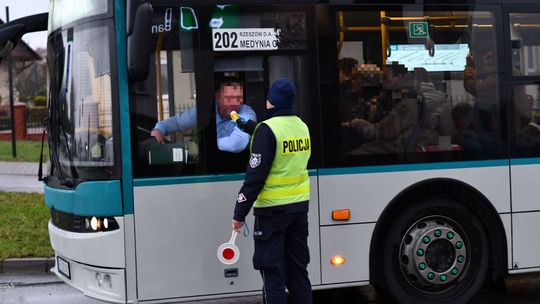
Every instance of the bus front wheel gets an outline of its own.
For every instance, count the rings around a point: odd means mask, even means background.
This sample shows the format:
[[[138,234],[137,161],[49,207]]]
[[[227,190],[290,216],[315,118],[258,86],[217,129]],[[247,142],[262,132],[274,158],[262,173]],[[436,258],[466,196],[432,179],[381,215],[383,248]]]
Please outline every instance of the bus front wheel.
[[[479,217],[467,207],[456,201],[448,199],[429,199],[412,205],[399,214],[395,220],[390,224],[389,233],[384,236],[383,246],[381,256],[382,278],[376,285],[380,286],[398,302],[403,303],[467,303],[482,287],[488,268],[489,253],[487,237],[483,224]]]

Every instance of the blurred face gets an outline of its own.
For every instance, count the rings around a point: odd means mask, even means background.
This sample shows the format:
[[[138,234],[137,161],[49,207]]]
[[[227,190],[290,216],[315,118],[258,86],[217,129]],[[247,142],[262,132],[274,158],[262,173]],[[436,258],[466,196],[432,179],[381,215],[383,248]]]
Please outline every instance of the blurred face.
[[[399,81],[399,77],[393,74],[392,70],[389,68],[385,68],[384,73],[384,77],[383,84],[385,88],[390,88],[394,86],[394,84],[398,82]]]
[[[218,106],[220,115],[223,119],[229,118],[231,111],[239,112],[240,107],[243,103],[243,86],[238,83],[224,84],[218,92],[216,98],[218,102]]]

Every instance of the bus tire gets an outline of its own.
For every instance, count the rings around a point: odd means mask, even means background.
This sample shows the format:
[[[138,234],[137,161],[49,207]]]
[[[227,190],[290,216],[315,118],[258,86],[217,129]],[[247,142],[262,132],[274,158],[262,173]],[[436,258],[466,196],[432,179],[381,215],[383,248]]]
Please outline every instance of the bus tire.
[[[382,251],[378,259],[383,269],[378,279],[374,284],[399,303],[468,303],[482,287],[489,267],[489,249],[486,231],[479,217],[467,207],[455,200],[444,198],[432,198],[415,203],[401,212],[390,225],[389,229],[382,242]]]

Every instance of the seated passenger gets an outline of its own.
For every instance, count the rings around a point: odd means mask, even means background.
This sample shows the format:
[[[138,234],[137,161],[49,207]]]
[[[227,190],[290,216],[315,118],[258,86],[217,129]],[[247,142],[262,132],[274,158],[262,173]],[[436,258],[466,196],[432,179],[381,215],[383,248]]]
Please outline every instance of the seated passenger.
[[[459,145],[461,150],[465,150],[496,149],[498,146],[498,141],[492,137],[487,135],[480,130],[478,130],[473,126],[476,118],[474,107],[466,102],[463,102],[456,105],[452,110],[452,116],[456,130],[456,131],[452,139],[452,143]]]
[[[378,122],[371,122],[365,119],[356,117],[348,121],[342,122],[341,126],[345,128],[351,128],[357,130],[363,137],[363,141],[370,141],[376,139],[392,139],[401,133],[404,118],[403,114],[408,114],[410,106],[408,102],[402,103],[408,96],[410,91],[404,83],[412,83],[407,79],[407,75],[401,71],[394,72],[390,66],[386,66],[383,70],[384,77],[382,89],[385,91],[380,93],[385,95],[386,99],[391,99],[388,103],[396,103],[391,112]],[[395,115],[400,115],[401,119],[393,119]],[[385,105],[377,104],[378,109]]]
[[[452,143],[458,145],[461,150],[476,150],[480,149],[478,137],[474,129],[473,125],[474,119],[474,111],[472,106],[465,102],[463,102],[458,104],[453,108],[451,112],[456,131],[452,139]]]
[[[254,111],[250,106],[243,104],[243,84],[237,81],[228,80],[221,83],[219,88],[215,95],[216,100],[215,104],[216,120],[217,146],[222,151],[237,153],[241,152],[248,146],[250,139],[250,134],[243,131],[230,118],[230,113],[235,110],[240,117],[246,121],[251,120],[256,122],[256,115]],[[191,130],[197,127],[197,110],[195,106],[187,110],[174,116],[158,122],[152,131],[151,136],[155,137],[158,143],[164,143],[164,136],[178,132],[183,132]]]
[[[390,98],[393,105],[390,111],[378,122],[372,123],[363,119],[357,118],[341,123],[342,127],[353,128],[361,134],[364,144],[359,150],[351,153],[378,153],[403,152],[413,139],[413,146],[420,143],[425,144],[438,144],[439,130],[443,129],[441,125],[441,112],[445,111],[442,106],[446,100],[446,95],[442,92],[436,90],[434,84],[430,81],[427,71],[423,68],[416,68],[413,75],[397,72],[389,72],[397,70],[393,65],[384,69],[384,86],[386,99]],[[422,105],[425,118],[419,117],[419,105]],[[422,103],[418,103],[421,96]],[[371,143],[366,144],[369,140]]]

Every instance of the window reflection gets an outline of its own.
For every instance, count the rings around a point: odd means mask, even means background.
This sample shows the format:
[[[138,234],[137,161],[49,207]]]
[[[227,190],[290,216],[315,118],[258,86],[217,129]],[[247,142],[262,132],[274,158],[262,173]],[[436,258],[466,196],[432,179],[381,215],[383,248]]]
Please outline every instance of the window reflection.
[[[512,44],[512,52],[513,74],[516,76],[540,75],[540,14],[536,13],[512,13],[510,16],[510,28]]]
[[[95,166],[111,165],[113,161],[112,124],[112,98],[107,27],[99,27],[86,30],[76,31],[73,39],[74,43],[68,43],[67,69],[72,69],[72,74],[66,72],[67,81],[71,84],[68,88],[68,99],[74,107],[72,112],[75,131],[75,155],[80,162]]]

